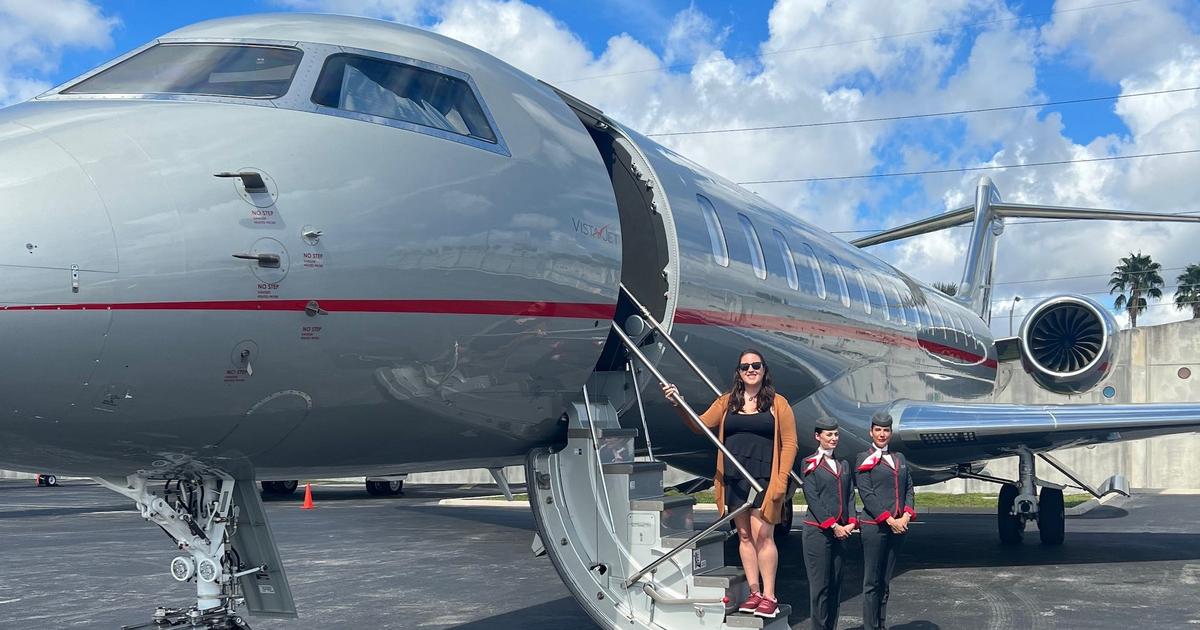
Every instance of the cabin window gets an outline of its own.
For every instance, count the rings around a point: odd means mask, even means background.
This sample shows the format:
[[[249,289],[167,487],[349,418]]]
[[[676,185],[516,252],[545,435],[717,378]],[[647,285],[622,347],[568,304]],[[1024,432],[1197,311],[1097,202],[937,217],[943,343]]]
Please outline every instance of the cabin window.
[[[939,336],[948,342],[950,333],[948,328],[952,324],[944,314],[941,305],[936,301],[931,300],[929,304],[932,317]]]
[[[867,289],[872,307],[875,312],[879,313],[884,320],[890,321],[892,317],[890,310],[886,304],[886,295],[879,279],[875,275],[868,272],[867,277],[868,282]]]
[[[702,195],[696,194],[707,227],[713,259],[716,264],[727,268],[729,264],[728,248],[723,230],[715,208],[709,199]]]
[[[895,285],[890,282],[885,283],[888,293],[888,307],[892,320],[899,322],[901,326],[907,326],[907,320],[903,306],[903,301]]]
[[[862,272],[858,269],[854,269],[851,275],[851,301],[859,300],[866,314],[870,315],[872,311],[872,307],[868,295],[868,288]]]
[[[762,279],[766,279],[766,270],[763,250],[755,229],[749,217],[739,212],[737,216],[742,229],[751,258],[753,269],[756,277]]]
[[[907,322],[914,327],[920,328],[922,324],[918,314],[918,310],[916,307],[914,295],[910,291],[908,285],[902,282],[898,282],[898,287],[901,297]]]
[[[963,324],[961,317],[953,310],[950,310],[949,314],[953,321],[956,342],[966,343],[966,329]]]
[[[313,102],[323,106],[367,116],[399,121],[492,143],[496,143],[496,136],[470,85],[463,79],[408,64],[352,54],[335,54],[328,58],[322,70],[312,97]]]
[[[772,228],[772,234],[780,251],[780,254],[783,259],[788,284],[791,289],[795,290],[799,287],[798,274],[792,252],[785,236],[778,230]]]
[[[274,99],[286,94],[304,53],[294,48],[239,44],[158,44],[60,92],[64,94],[171,94],[266,99]]]
[[[929,311],[928,302],[926,302],[915,305],[919,318],[921,328],[928,329],[933,326],[932,317]],[[916,297],[914,293],[914,299]]]
[[[809,243],[802,242],[799,257],[797,261],[801,281],[806,289],[812,288],[808,292],[823,300],[826,296],[826,288],[819,268],[815,252]]]
[[[828,297],[831,299],[837,298],[843,306],[849,308],[850,302],[846,280],[840,263],[836,257],[831,254],[827,256],[827,261],[821,265],[826,287],[832,289],[835,294]]]

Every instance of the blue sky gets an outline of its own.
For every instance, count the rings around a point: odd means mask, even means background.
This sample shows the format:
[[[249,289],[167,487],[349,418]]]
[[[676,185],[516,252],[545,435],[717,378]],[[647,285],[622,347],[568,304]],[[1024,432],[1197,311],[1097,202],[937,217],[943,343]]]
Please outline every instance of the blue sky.
[[[729,1],[635,0],[582,1],[574,0],[532,0],[530,4],[541,7],[568,26],[595,53],[601,53],[610,37],[626,32],[660,54],[664,51],[665,35],[677,13],[692,7],[713,19],[723,35],[721,48],[728,57],[754,57],[768,36],[767,16],[775,2],[762,0]],[[154,0],[99,0],[94,2],[105,14],[119,18],[121,24],[112,31],[112,46],[104,48],[69,49],[63,57],[61,65],[44,76],[50,83],[60,83],[173,29],[205,19],[259,12],[283,12],[295,10],[270,0],[209,0],[205,2],[161,2]],[[1120,90],[1114,83],[1096,79],[1069,62],[1054,58],[1043,65],[1038,87],[1050,101],[1115,94]],[[1128,132],[1121,120],[1112,114],[1110,103],[1049,108],[1045,111],[1069,111],[1067,134],[1078,141],[1086,141],[1098,135]],[[1040,26],[1048,23],[1055,4],[1049,0],[1009,3],[1016,14],[1033,16],[1022,21]],[[958,61],[969,51],[969,39],[963,39],[957,53]],[[981,30],[985,25],[965,28],[968,32]]]
[[[679,0],[611,0],[604,2],[580,2],[576,0],[530,1],[566,25],[595,55],[603,51],[609,38],[625,32],[665,58],[666,34],[678,12],[692,8],[711,18],[720,32],[720,49],[730,58],[753,59],[769,35],[767,19],[774,2],[755,0],[740,2],[705,0],[686,2]],[[94,2],[106,14],[121,20],[112,33],[111,47],[68,50],[59,66],[44,76],[51,83],[60,83],[175,28],[206,19],[257,12],[281,12],[294,10],[272,0],[210,0],[206,2],[158,2],[151,0],[101,0]],[[1048,102],[1120,93],[1119,85],[1082,71],[1078,63],[1054,56],[1040,64],[1037,88]],[[1098,136],[1128,133],[1128,128],[1113,112],[1111,101],[1097,103],[1048,107],[1042,112],[1063,112],[1065,136],[1083,144]],[[1027,17],[1020,22],[1040,28],[1049,22],[1056,5],[1049,0],[1008,3],[1014,14]],[[942,40],[957,39],[955,62],[948,67],[956,68],[970,51],[971,37],[961,37],[961,33],[976,33],[991,26],[986,20],[945,31]],[[870,87],[873,79],[866,77],[848,83]],[[676,72],[687,72],[686,60],[681,60]],[[900,136],[904,144],[910,144],[913,138],[907,134]],[[928,103],[922,111],[939,109],[935,103]],[[884,148],[884,153],[900,149],[898,145]],[[1015,98],[997,105],[1024,102]]]
[[[466,41],[561,86],[645,133],[826,121],[1074,99],[1200,86],[1200,4],[1192,0],[927,0],[883,5],[877,0],[755,0],[742,2],[662,0],[274,0],[186,2],[139,0],[43,0],[37,15],[21,0],[0,0],[0,19],[16,25],[13,36],[0,31],[0,105],[34,94],[178,27],[208,18],[302,7],[405,21]],[[664,138],[662,143],[736,181],[850,175],[1101,157],[1200,148],[1200,95],[1189,93],[904,122],[848,125],[828,128]],[[1138,248],[1149,252],[1169,270],[1200,261],[1191,244],[1200,233],[1105,223],[1011,227],[1000,246],[996,308],[1006,314],[1012,296],[1066,291],[1100,293],[1116,259]],[[1164,158],[1088,165],[1013,169],[990,173],[1007,200],[1154,211],[1200,210],[1199,158]],[[826,229],[846,234],[906,222],[966,203],[979,173],[748,186],[768,200]],[[966,237],[961,229],[880,248],[877,253],[925,281],[957,281]],[[1165,321],[1183,316],[1170,307],[1140,321]],[[1025,280],[1082,275],[1090,278],[1024,284]],[[1033,301],[1022,300],[1017,315]]]

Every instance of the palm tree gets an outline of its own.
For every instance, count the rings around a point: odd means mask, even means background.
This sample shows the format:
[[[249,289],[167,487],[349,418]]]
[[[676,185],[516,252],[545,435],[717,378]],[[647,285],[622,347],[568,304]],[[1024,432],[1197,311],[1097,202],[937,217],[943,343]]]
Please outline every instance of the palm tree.
[[[1120,259],[1121,263],[1115,269],[1109,281],[1110,293],[1120,292],[1113,305],[1118,309],[1125,308],[1129,314],[1131,327],[1136,327],[1137,315],[1146,309],[1147,303],[1145,297],[1162,298],[1161,286],[1165,283],[1160,274],[1161,264],[1152,261],[1150,256],[1139,252]]]
[[[1177,309],[1184,310],[1190,307],[1193,314],[1193,319],[1200,319],[1200,264],[1192,264],[1187,266],[1184,272],[1177,277],[1178,286],[1174,296],[1174,301]]]
[[[934,282],[932,286],[936,289],[949,296],[953,296],[957,294],[958,287],[957,283],[947,282]]]

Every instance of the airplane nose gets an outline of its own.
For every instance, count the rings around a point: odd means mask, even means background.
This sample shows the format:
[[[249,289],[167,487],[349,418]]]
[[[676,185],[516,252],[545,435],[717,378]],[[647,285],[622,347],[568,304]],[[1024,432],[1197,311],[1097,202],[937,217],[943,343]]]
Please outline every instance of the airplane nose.
[[[27,269],[76,269],[87,272],[117,272],[117,258],[113,230],[106,208],[91,179],[75,158],[48,136],[15,122],[0,122],[0,212],[6,227],[0,232],[0,266]],[[18,302],[22,299],[41,301],[56,291],[40,295],[29,286],[16,293],[7,292],[0,297],[6,303]]]
[[[51,137],[13,119],[11,111],[0,122],[0,258],[0,345],[7,359],[0,363],[0,429],[21,436],[49,436],[55,429],[51,424],[66,421],[88,405],[85,394],[89,376],[98,363],[111,316],[111,280],[119,269],[113,229],[103,200],[80,162]],[[20,464],[16,446],[4,447],[19,442],[0,437],[0,464]]]

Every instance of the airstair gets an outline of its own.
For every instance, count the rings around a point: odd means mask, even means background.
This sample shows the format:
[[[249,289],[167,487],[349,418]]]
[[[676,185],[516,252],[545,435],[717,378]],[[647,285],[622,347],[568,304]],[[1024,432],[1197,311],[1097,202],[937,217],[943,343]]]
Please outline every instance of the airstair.
[[[556,452],[541,448],[528,455],[526,480],[537,529],[533,552],[547,555],[574,597],[601,628],[664,630],[743,628],[787,629],[791,607],[781,603],[777,618],[767,619],[736,612],[736,606],[750,594],[742,569],[725,564],[725,542],[731,535],[729,524],[745,505],[699,531],[694,526],[694,496],[664,494],[663,475],[667,465],[657,461],[635,461],[634,446],[639,430],[621,427],[613,398],[600,382],[589,382],[567,412],[569,427],[566,447]],[[626,365],[643,425],[647,431],[638,378],[641,367],[659,382],[667,381],[633,339],[614,321],[613,330],[634,362]],[[648,311],[622,288],[659,340],[674,349],[714,391],[718,391]],[[749,479],[748,473],[701,422],[695,411],[679,398],[680,407],[712,444],[724,453],[727,465]],[[752,479],[756,492],[763,492]]]

